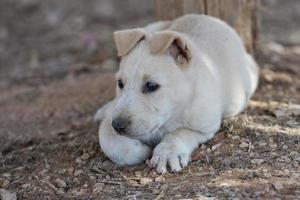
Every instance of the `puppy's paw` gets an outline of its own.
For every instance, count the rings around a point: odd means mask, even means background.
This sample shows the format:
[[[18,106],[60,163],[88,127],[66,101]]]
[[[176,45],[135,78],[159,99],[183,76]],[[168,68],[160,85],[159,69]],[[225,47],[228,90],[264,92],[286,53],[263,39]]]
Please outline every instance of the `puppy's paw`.
[[[94,121],[98,122],[102,121],[105,117],[105,115],[107,111],[110,107],[112,103],[113,102],[109,102],[107,103],[97,110],[96,114],[94,116]]]
[[[163,143],[159,143],[155,148],[153,152],[153,155],[149,163],[149,167],[153,168],[157,168],[156,169],[157,172],[162,174],[167,172],[168,170],[172,172],[177,172],[179,171],[186,166],[187,166],[190,160],[190,152],[183,146],[182,146],[175,144]]]
[[[99,122],[103,120],[105,116],[105,109],[101,108],[100,109],[99,108],[94,116],[94,120],[95,122]]]
[[[152,149],[146,145],[138,141],[130,141],[130,144],[129,141],[126,145],[125,143],[121,144],[119,144],[123,146],[119,148],[118,152],[116,152],[112,155],[113,154],[109,155],[109,156],[112,161],[121,166],[131,165],[135,165],[143,163],[147,159],[149,158],[152,152]]]

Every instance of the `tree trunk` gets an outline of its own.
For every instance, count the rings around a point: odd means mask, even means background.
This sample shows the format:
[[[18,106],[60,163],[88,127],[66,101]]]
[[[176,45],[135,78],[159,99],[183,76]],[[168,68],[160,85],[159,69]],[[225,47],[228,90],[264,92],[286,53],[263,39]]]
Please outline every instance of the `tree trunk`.
[[[184,14],[191,13],[197,13],[209,15],[219,18],[225,21],[233,27],[239,34],[243,40],[247,50],[251,53],[253,53],[255,49],[255,43],[257,35],[257,22],[256,9],[259,2],[258,0],[156,0],[156,16],[157,20],[170,20],[180,16]]]

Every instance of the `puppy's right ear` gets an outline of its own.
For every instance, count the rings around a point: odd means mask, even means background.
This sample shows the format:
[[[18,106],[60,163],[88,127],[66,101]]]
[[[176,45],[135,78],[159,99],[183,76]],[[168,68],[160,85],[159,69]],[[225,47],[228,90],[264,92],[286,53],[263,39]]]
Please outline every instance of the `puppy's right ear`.
[[[173,31],[170,31],[166,30],[168,31],[163,31],[157,32],[153,34],[152,39],[150,43],[150,48],[152,53],[154,53],[158,54],[168,52],[175,60],[177,64],[183,67],[187,66],[191,59],[191,53],[190,46],[187,39],[181,34],[177,32]]]
[[[137,29],[131,29],[118,31],[114,32],[114,38],[117,50],[118,56],[123,56],[127,54],[132,50],[135,45],[145,37],[146,33],[144,29],[140,28],[135,28]]]

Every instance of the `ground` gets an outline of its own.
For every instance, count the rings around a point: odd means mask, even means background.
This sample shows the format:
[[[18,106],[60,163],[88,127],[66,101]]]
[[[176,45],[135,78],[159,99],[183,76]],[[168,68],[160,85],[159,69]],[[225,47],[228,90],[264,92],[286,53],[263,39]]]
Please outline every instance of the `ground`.
[[[256,54],[256,58],[260,67],[260,85],[247,110],[238,116],[225,120],[217,136],[206,144],[200,146],[193,154],[191,164],[179,173],[157,174],[145,164],[132,167],[119,167],[106,158],[99,147],[97,132],[98,124],[93,121],[93,115],[98,107],[113,98],[115,83],[113,73],[117,68],[117,61],[110,35],[112,31],[120,26],[129,27],[151,21],[152,10],[150,3],[146,3],[133,15],[137,1],[130,1],[130,6],[117,14],[112,13],[123,4],[117,1],[92,1],[88,4],[81,0],[71,4],[68,0],[47,0],[43,1],[31,0],[0,1],[0,146],[0,198],[9,193],[21,199],[125,199],[215,198],[220,199],[236,198],[295,199],[300,198],[300,81],[300,40],[299,31],[300,15],[297,11],[300,4],[290,0],[282,6],[278,1],[267,1],[266,7],[260,8],[262,20],[261,37]],[[271,14],[275,9],[282,13],[281,18]]]

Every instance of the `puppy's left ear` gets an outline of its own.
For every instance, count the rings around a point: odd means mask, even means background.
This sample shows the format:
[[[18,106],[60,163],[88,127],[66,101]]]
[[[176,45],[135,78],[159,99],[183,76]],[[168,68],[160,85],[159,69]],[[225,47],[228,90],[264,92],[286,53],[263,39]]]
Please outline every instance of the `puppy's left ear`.
[[[188,64],[191,59],[191,52],[186,40],[182,34],[172,31],[161,31],[154,34],[150,42],[150,48],[152,53],[157,54],[164,53],[168,52],[175,60],[178,65],[182,66],[186,66],[184,65]]]

